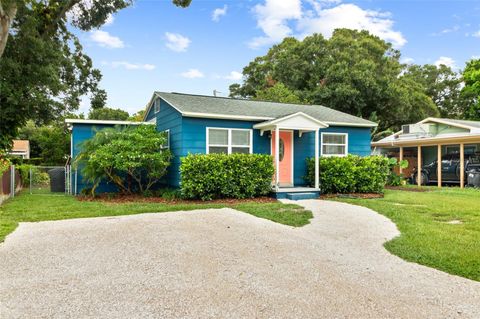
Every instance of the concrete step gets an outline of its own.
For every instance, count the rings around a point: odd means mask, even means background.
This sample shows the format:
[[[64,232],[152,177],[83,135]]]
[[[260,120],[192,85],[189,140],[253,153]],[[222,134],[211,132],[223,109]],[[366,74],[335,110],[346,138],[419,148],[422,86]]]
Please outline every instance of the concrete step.
[[[304,192],[298,193],[298,192],[296,193],[287,193],[286,196],[288,199],[293,200],[299,200],[312,199],[316,199],[319,197],[319,193],[317,192]]]

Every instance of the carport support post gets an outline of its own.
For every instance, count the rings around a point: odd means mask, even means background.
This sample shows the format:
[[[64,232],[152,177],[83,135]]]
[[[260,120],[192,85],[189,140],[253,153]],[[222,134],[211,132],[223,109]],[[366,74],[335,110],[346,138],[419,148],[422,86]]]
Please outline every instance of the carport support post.
[[[315,131],[315,185],[314,185],[317,190],[319,187],[319,131],[317,128]]]
[[[417,186],[420,187],[421,185],[421,179],[422,161],[422,155],[421,151],[422,151],[420,144],[417,148]]]
[[[276,191],[279,191],[279,143],[280,138],[279,135],[280,131],[278,126],[275,126],[275,185]]]
[[[404,151],[402,146],[400,146],[399,151],[399,162],[403,161],[403,154],[404,156],[403,151]],[[401,175],[403,173],[403,169],[401,165],[399,165],[399,174]]]
[[[464,158],[464,145],[462,142],[460,145],[460,188],[464,188],[465,179],[465,175]]]
[[[442,146],[439,144],[437,147],[437,185],[440,189],[442,186],[442,171],[441,167],[442,163]]]

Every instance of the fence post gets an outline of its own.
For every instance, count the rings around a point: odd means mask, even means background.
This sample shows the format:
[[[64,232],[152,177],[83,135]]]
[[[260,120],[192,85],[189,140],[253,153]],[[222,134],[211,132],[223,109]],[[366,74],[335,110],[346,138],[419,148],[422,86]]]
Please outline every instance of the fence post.
[[[11,165],[10,170],[10,174],[11,182],[10,184],[11,188],[10,192],[11,192],[10,196],[13,198],[15,195],[15,165]]]
[[[75,169],[75,183],[74,187],[75,187],[74,195],[76,196],[77,194],[77,169]]]
[[[32,193],[32,177],[33,179],[32,174],[32,169],[30,166],[29,171],[29,191],[31,195]]]

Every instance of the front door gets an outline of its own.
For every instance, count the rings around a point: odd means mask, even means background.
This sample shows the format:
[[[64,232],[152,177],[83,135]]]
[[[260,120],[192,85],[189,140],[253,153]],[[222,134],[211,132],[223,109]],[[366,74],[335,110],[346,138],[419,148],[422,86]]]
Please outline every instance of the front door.
[[[293,131],[280,131],[279,152],[279,186],[288,187],[293,187]],[[271,147],[272,153],[271,153],[274,157],[274,163],[276,163],[275,154],[276,154],[275,147],[275,139],[276,141],[275,131],[272,132]]]

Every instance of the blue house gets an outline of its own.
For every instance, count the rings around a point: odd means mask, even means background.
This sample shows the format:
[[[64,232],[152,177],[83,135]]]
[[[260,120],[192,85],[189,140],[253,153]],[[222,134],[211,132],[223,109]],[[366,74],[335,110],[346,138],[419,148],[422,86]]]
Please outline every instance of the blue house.
[[[144,123],[155,125],[158,131],[165,132],[168,137],[168,145],[174,157],[165,181],[169,186],[178,187],[182,181],[179,172],[180,158],[190,153],[249,153],[272,154],[276,170],[271,189],[280,197],[287,192],[305,192],[306,159],[312,157],[317,158],[316,168],[318,172],[318,156],[342,156],[353,154],[364,156],[370,154],[371,129],[376,123],[319,105],[303,105],[197,95],[176,93],[155,92],[147,105]],[[96,130],[115,125],[137,125],[142,123],[136,122],[83,120],[68,119],[72,134],[71,155],[73,159],[80,151],[80,143],[94,135]],[[73,187],[75,193],[88,186],[82,179],[80,172],[77,172]],[[318,177],[313,188],[309,188],[308,191],[318,192],[320,187]],[[102,185],[98,191],[109,191],[108,185]]]

